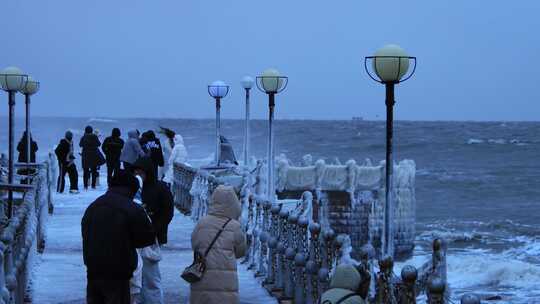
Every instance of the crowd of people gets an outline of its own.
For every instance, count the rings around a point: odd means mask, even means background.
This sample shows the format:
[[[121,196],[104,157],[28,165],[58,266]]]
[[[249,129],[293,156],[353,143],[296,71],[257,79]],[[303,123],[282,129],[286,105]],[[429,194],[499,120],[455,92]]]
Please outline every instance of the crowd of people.
[[[79,141],[84,189],[97,188],[100,166],[107,165],[107,191],[88,206],[81,221],[81,230],[83,242],[83,259],[87,269],[87,303],[92,304],[162,304],[164,300],[159,263],[162,259],[161,247],[168,243],[168,228],[174,214],[173,197],[170,188],[173,178],[172,162],[186,162],[187,153],[181,134],[174,135],[169,158],[165,159],[161,143],[152,130],[142,133],[137,130],[129,131],[127,141],[122,140],[120,129],[114,127],[110,136],[101,143],[98,132],[88,125]],[[210,201],[208,215],[199,220],[191,235],[191,244],[195,259],[202,259],[205,268],[199,280],[191,282],[190,303],[239,303],[239,287],[237,271],[237,260],[245,255],[247,249],[246,236],[240,224],[241,204],[233,187],[219,186],[213,192]],[[321,296],[320,303],[363,304],[366,292],[360,284],[362,272],[349,265],[340,265],[335,270],[328,290]],[[72,132],[67,131],[55,150],[59,165],[58,192],[63,192],[65,187],[65,175],[68,174],[70,182],[70,193],[78,193],[78,174]],[[19,154],[18,162],[25,162],[28,143],[25,132],[17,147]],[[37,143],[30,138],[30,161],[35,163]]]

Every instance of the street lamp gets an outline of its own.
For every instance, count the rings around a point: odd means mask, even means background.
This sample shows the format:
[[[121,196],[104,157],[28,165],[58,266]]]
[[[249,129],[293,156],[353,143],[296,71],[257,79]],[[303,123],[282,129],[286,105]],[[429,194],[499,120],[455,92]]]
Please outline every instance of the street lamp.
[[[25,86],[19,92],[25,95],[26,117],[25,123],[26,137],[26,154],[27,172],[29,172],[30,168],[29,164],[31,163],[31,148],[30,125],[30,108],[31,98],[30,96],[34,94],[39,90],[40,84],[39,82],[35,80],[30,76],[28,76]]]
[[[256,77],[257,81],[257,86],[259,90],[265,93],[269,96],[269,125],[268,156],[268,175],[267,188],[268,198],[273,202],[275,199],[275,187],[273,174],[274,172],[274,137],[273,126],[275,102],[275,94],[282,92],[286,87],[288,83],[288,77],[279,75],[281,74],[275,69],[270,68],[264,71],[261,76]]]
[[[250,91],[253,86],[254,80],[250,76],[246,76],[242,78],[241,83],[242,86],[245,90],[246,95],[245,96],[245,120],[244,141],[244,166],[248,167],[249,162],[250,130]]]
[[[24,74],[19,68],[13,67],[8,67],[0,72],[0,85],[3,91],[8,92],[9,118],[9,133],[8,140],[9,144],[8,159],[8,183],[13,185],[14,167],[13,169],[14,155],[14,118],[15,94],[24,87],[28,79],[28,76]],[[8,217],[11,217],[13,200],[13,194],[11,190],[8,193]]]
[[[210,85],[208,85],[208,91],[209,95],[215,99],[216,105],[216,142],[215,161],[218,168],[220,165],[221,151],[220,147],[221,143],[220,138],[220,119],[221,99],[227,96],[230,87],[223,82],[218,80],[219,81],[215,81]]]
[[[385,85],[386,89],[386,110],[387,114],[386,123],[386,178],[384,223],[382,249],[382,256],[387,255],[394,256],[393,240],[394,236],[391,224],[393,223],[393,197],[392,193],[393,185],[393,165],[392,148],[393,126],[393,107],[395,103],[394,94],[394,89],[395,85],[409,79],[414,74],[416,67],[416,57],[409,57],[402,48],[396,45],[389,44],[376,51],[375,56],[371,56],[365,57],[364,65],[367,73],[372,79]],[[368,61],[372,60],[372,69],[376,72],[377,78],[372,75],[368,68]],[[406,76],[411,60],[415,63],[411,73]]]

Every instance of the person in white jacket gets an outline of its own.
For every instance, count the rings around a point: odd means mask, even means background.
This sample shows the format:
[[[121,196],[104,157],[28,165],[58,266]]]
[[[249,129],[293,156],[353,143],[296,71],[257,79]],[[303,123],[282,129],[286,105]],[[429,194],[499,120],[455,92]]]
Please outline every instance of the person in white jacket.
[[[174,138],[174,146],[172,150],[171,154],[168,160],[168,167],[163,180],[168,184],[172,184],[174,179],[174,162],[185,163],[188,155],[187,150],[184,144],[183,138],[180,134],[176,134]]]

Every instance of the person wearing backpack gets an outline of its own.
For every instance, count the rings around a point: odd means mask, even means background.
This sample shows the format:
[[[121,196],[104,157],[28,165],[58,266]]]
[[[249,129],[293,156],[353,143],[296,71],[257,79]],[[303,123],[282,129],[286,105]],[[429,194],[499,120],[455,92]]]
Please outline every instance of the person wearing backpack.
[[[190,303],[223,304],[239,304],[239,287],[237,271],[237,259],[243,257],[246,252],[246,238],[238,220],[241,214],[241,206],[233,187],[219,186],[214,191],[211,198],[208,215],[199,220],[191,236],[192,250],[206,257],[204,259],[206,268],[200,280],[191,284]]]
[[[321,304],[364,304],[366,303],[357,292],[358,289],[361,282],[361,276],[354,266],[350,265],[342,264],[338,265],[331,279],[329,289],[323,293],[319,302]]]

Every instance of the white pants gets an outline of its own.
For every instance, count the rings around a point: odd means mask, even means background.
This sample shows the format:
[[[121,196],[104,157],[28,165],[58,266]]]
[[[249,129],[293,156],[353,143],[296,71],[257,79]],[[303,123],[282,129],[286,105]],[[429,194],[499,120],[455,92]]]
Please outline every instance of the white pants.
[[[143,257],[142,280],[142,287],[141,294],[144,304],[163,304],[163,293],[161,283],[161,276],[159,268],[159,262],[154,262],[147,259]]]

